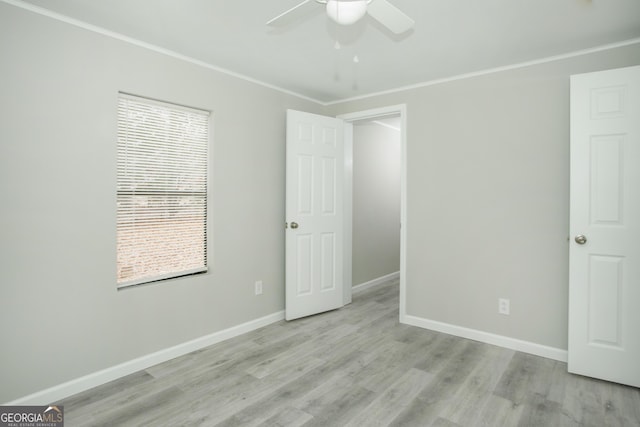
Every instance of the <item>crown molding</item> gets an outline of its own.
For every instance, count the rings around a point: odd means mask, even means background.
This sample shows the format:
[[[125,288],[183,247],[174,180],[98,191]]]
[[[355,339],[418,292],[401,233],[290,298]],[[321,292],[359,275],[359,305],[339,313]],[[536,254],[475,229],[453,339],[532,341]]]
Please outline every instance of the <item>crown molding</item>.
[[[218,72],[289,95],[312,102],[325,107],[416,89],[502,72],[547,63],[568,59],[640,43],[640,38],[636,38],[595,47],[518,63],[471,72],[443,78],[430,80],[410,85],[403,86],[391,89],[348,98],[339,99],[332,101],[323,101],[271,84],[259,80],[171,50],[149,43],[91,24],[67,16],[20,0],[0,0],[1,2],[87,30],[168,56]]]
[[[323,106],[328,106],[380,96],[442,84],[501,72],[523,68],[558,61],[586,55],[608,50],[624,47],[640,43],[640,37],[619,42],[603,45],[597,47],[575,51],[571,52],[513,64],[466,73],[444,78],[431,80],[378,92],[368,94],[324,103]]]
[[[250,77],[183,54],[140,40],[70,17],[20,0],[0,0],[2,2],[37,14],[62,22],[108,37],[140,47],[180,60],[237,78],[255,84],[293,96],[322,105],[325,103],[319,100]]]

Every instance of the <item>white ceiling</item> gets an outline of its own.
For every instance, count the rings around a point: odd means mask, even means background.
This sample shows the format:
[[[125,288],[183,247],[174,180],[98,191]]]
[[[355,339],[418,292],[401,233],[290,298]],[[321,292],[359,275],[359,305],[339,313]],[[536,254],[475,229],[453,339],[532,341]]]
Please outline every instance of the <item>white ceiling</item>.
[[[389,0],[416,21],[415,29],[401,36],[393,35],[369,17],[350,27],[340,27],[327,18],[321,5],[297,22],[281,30],[269,29],[264,23],[302,0],[25,0],[26,3],[169,50],[231,72],[326,103],[491,69],[527,62],[640,38],[640,0]],[[23,0],[4,0],[14,4],[22,4]],[[334,48],[337,39],[341,49]],[[352,61],[357,54],[359,63]]]

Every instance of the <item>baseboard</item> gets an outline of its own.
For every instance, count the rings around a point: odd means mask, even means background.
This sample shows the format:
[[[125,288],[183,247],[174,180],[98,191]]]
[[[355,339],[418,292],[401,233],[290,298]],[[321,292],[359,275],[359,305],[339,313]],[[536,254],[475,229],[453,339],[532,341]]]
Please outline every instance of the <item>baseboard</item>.
[[[106,383],[155,365],[189,353],[260,328],[284,319],[284,310],[245,323],[162,350],[70,381],[18,399],[14,401],[6,403],[6,405],[48,405],[78,393]]]
[[[555,348],[486,332],[467,328],[431,320],[405,314],[401,319],[402,323],[452,335],[502,347],[522,352],[547,358],[563,362],[567,362],[568,354],[566,350]]]
[[[391,273],[361,284],[352,287],[352,293],[360,292],[364,290],[378,285],[386,282],[390,280],[397,279],[401,276],[399,271],[397,272]]]

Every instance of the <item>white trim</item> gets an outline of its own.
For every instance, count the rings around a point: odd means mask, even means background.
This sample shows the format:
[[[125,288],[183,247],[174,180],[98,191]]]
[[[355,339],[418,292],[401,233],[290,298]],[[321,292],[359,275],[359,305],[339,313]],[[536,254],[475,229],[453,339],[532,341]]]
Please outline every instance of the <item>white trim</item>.
[[[407,301],[406,303],[407,275],[407,231],[408,227],[407,220],[407,114],[407,108],[406,104],[400,104],[352,113],[343,114],[337,117],[347,122],[352,122],[365,119],[375,119],[391,115],[400,114],[400,171],[400,279],[400,322],[402,322],[406,313]],[[345,188],[345,197],[353,197],[353,188]],[[352,222],[350,218],[345,224],[345,228],[351,233]],[[352,248],[351,246],[352,242],[345,242],[345,251],[351,252]],[[350,140],[345,140],[345,145],[350,143],[353,147],[353,138]],[[352,174],[353,170],[349,169],[344,173]],[[349,160],[353,162],[353,158]],[[353,150],[351,152],[353,156]]]
[[[209,63],[198,59],[193,58],[165,48],[112,31],[53,11],[18,0],[0,0],[2,2],[57,20],[89,31],[115,39],[171,57],[231,76],[271,89],[293,96],[322,105],[324,103],[315,99],[247,76]]]
[[[324,106],[330,106],[347,102],[356,101],[384,95],[392,94],[404,91],[442,84],[454,81],[460,80],[522,68],[552,62],[563,60],[590,54],[640,43],[640,38],[635,38],[614,43],[552,56],[493,68],[486,69],[468,73],[426,81],[414,84],[359,96],[321,103]]]
[[[346,114],[337,116],[347,122],[352,122],[365,119],[374,119],[396,114],[400,115],[401,166],[401,196],[400,219],[401,223],[400,238],[400,269],[399,304],[399,319],[402,323],[406,313],[406,276],[407,232],[408,228],[407,217],[407,136],[408,132],[407,125],[407,109],[406,104],[395,105]],[[345,222],[345,229],[350,235],[352,226],[352,218],[348,218]],[[351,242],[345,243],[345,250],[351,250]],[[351,189],[347,189],[346,193],[352,198],[352,193]],[[345,172],[352,175],[352,170],[350,169]]]
[[[392,280],[398,279],[400,277],[400,273],[398,270],[397,272],[391,273],[377,278],[358,285],[353,286],[352,291],[354,293],[360,292],[370,288]]]
[[[394,105],[350,113],[346,113],[338,116],[337,117],[344,120],[348,122],[353,122],[355,121],[382,118],[393,115],[400,115],[402,119],[402,117],[406,115],[406,104],[401,104],[397,105]]]
[[[567,362],[568,354],[567,350],[560,349],[491,333],[449,324],[431,320],[409,315],[405,315],[402,323],[452,335],[477,341],[510,349],[563,362]]]
[[[4,405],[48,405],[78,393],[123,377],[158,364],[209,346],[277,322],[284,319],[284,310],[205,336],[134,359],[112,367],[101,370],[67,382],[15,400]]]
[[[352,228],[353,208],[353,124],[344,120],[344,137],[343,141],[344,153],[344,199],[343,250],[344,285],[343,292],[343,306],[352,303],[353,283],[353,260],[352,256],[353,244],[353,232]]]
[[[636,38],[590,48],[519,63],[512,64],[423,82],[359,96],[331,101],[321,101],[244,75],[155,45],[78,20],[20,0],[0,0],[2,2],[63,22],[106,36],[119,40],[197,65],[238,78],[243,80],[318,104],[325,107],[343,103],[425,87],[510,70],[562,60],[640,43],[640,38]]]

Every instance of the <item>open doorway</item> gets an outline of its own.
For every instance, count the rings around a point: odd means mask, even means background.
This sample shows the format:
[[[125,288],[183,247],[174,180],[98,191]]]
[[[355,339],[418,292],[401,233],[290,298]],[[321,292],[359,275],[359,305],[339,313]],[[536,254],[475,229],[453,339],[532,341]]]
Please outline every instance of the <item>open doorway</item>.
[[[399,277],[400,267],[400,219],[401,169],[400,118],[398,114],[392,116],[360,120],[353,122],[352,227],[352,282],[354,291],[363,289]]]
[[[345,283],[353,286],[345,286],[345,303],[350,303],[353,289],[361,289],[400,276],[400,321],[403,321],[406,305],[405,301],[406,207],[406,108],[403,104],[338,116],[346,122],[345,150],[346,156],[346,172],[345,241]]]

